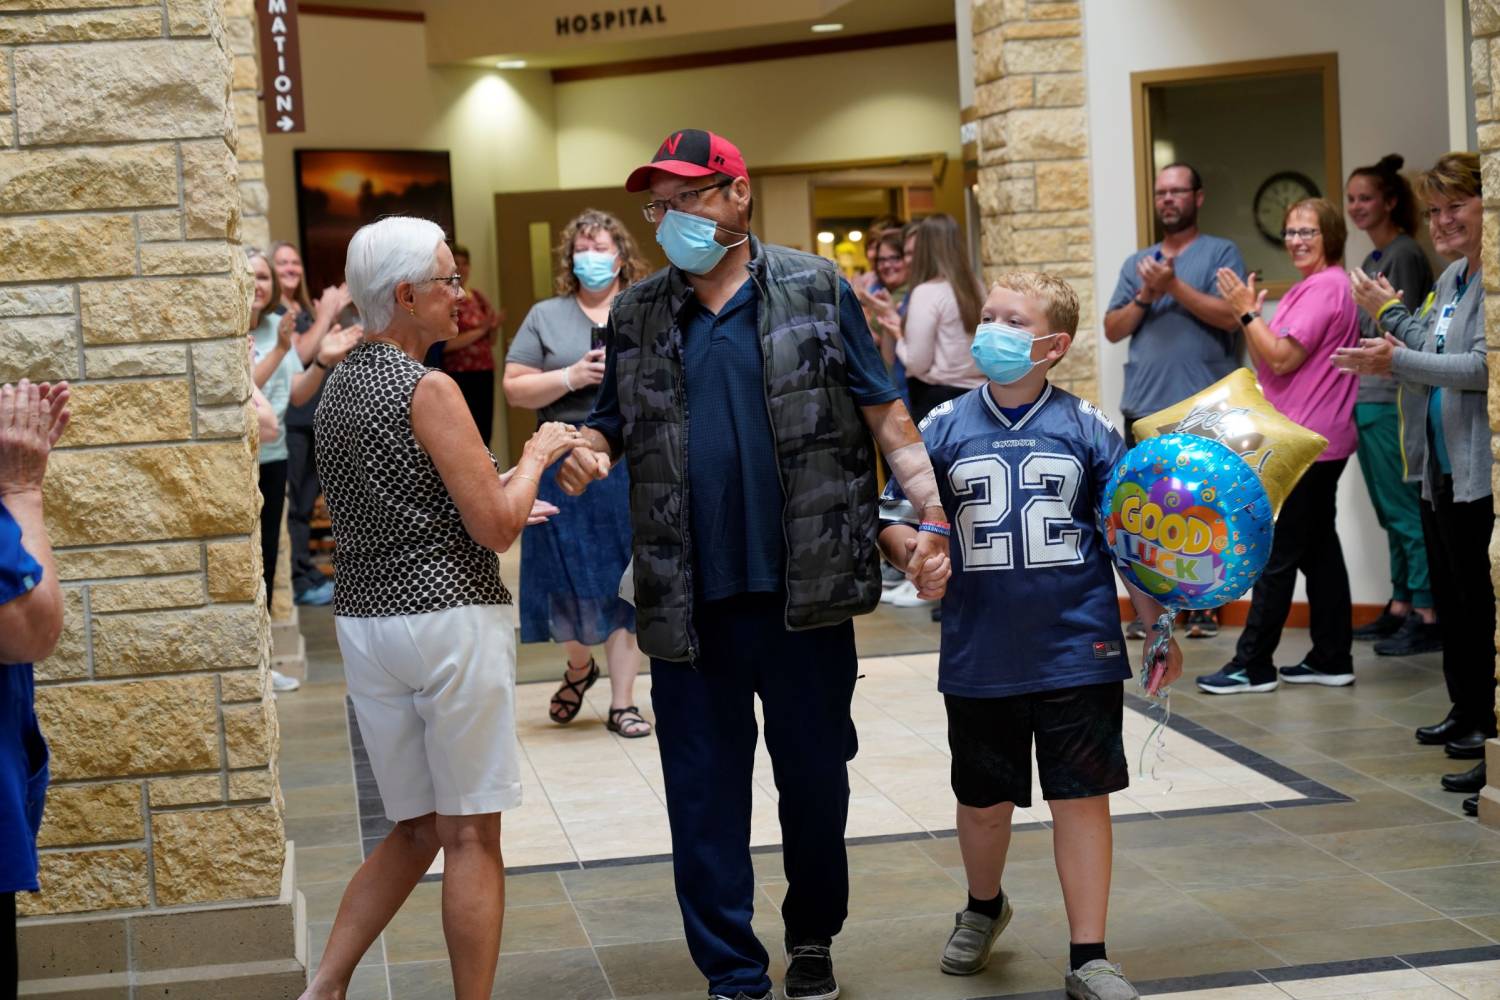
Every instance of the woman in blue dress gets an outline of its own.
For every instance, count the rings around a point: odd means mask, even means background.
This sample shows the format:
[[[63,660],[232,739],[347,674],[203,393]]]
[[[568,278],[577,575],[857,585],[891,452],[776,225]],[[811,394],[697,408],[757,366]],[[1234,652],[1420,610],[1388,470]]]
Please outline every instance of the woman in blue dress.
[[[560,513],[547,523],[530,528],[524,538],[521,559],[521,642],[560,642],[567,650],[567,667],[548,714],[558,724],[570,723],[581,710],[583,695],[601,676],[590,647],[604,645],[612,690],[607,727],[627,739],[648,736],[652,730],[634,702],[634,683],[640,667],[633,608],[619,597],[620,583],[630,557],[627,468],[621,463],[604,480],[577,498],[563,493],[555,479],[555,466],[545,473],[537,497],[558,506]],[[556,296],[536,303],[521,324],[507,354],[502,386],[510,405],[538,411],[538,420],[581,424],[590,411],[605,371],[603,334],[615,296],[650,270],[622,222],[607,213],[587,209],[566,226],[557,251]]]

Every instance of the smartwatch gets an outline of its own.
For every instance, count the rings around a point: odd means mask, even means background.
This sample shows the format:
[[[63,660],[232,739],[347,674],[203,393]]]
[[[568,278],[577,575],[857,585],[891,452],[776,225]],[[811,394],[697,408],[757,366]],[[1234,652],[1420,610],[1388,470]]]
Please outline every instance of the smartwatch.
[[[1133,297],[1131,301],[1135,305],[1145,311],[1149,311],[1151,307],[1150,303],[1143,301],[1138,297]]]
[[[1247,311],[1239,317],[1239,323],[1243,326],[1247,326],[1254,321],[1260,318],[1259,314],[1253,311]]]

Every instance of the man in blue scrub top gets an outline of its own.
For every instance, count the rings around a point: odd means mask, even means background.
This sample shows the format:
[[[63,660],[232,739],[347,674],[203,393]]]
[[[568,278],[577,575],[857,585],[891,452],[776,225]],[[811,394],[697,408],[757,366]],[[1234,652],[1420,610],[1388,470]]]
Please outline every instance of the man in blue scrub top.
[[[948,574],[946,520],[922,440],[885,372],[858,303],[834,262],[750,237],[751,189],[743,158],[733,144],[707,131],[682,130],[666,137],[653,160],[630,175],[626,190],[645,193],[644,213],[672,265],[623,292],[613,303],[605,378],[583,437],[557,475],[564,489],[577,494],[621,457],[629,462],[638,639],[652,659],[652,691],[673,842],[674,875],[689,949],[713,996],[757,1000],[769,996],[768,954],[751,927],[756,887],[749,849],[757,695],[778,794],[787,890],[782,908],[788,964],[784,991],[789,1000],[830,1000],[838,995],[829,949],[846,916],[849,887],[844,838],[849,792],[847,764],[858,748],[850,707],[857,671],[852,616],[873,610],[882,591],[876,537],[875,446],[885,455],[903,489],[914,488],[926,523],[907,565],[923,597],[940,597]]]
[[[62,596],[43,519],[42,483],[50,450],[67,424],[68,384],[38,386],[23,380],[17,385],[0,385],[0,997],[15,997],[18,978],[16,943],[16,892],[38,890],[36,841],[48,777],[46,748],[33,709],[33,662],[51,654],[62,628]]]

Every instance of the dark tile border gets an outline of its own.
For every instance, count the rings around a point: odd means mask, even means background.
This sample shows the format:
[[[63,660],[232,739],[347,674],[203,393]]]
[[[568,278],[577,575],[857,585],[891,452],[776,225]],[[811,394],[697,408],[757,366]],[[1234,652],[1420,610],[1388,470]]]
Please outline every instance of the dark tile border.
[[[1167,719],[1166,728],[1201,743],[1260,774],[1285,785],[1299,793],[1301,797],[1283,800],[1124,814],[1113,818],[1116,824],[1161,819],[1171,819],[1349,802],[1355,800],[1270,758],[1175,712]],[[346,715],[357,790],[357,802],[363,854],[366,858],[393,825],[386,817],[352,702],[346,696]],[[509,867],[506,874],[515,875],[606,868],[670,861],[670,853],[632,857]],[[956,829],[847,838],[848,846],[944,839],[956,836]],[[1152,719],[1160,710],[1154,703],[1127,691],[1124,697],[1131,708]],[[1018,832],[1048,828],[1045,822],[1016,824],[1013,829]],[[780,844],[751,847],[752,855],[779,852]],[[439,881],[442,875],[427,875],[422,881]]]
[[[1500,944],[1411,954],[1279,967],[1154,980],[1134,983],[1143,996],[1286,982],[1296,980],[1317,979],[1486,961],[1500,960]],[[985,995],[972,1000],[1061,1000],[1065,995],[1062,989],[1021,993]]]

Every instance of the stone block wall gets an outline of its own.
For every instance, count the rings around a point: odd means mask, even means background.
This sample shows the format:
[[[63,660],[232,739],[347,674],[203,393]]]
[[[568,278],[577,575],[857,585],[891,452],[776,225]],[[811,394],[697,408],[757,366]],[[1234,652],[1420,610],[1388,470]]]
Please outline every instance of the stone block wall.
[[[232,56],[232,114],[239,136],[237,154],[241,203],[241,239],[244,244],[269,251],[271,240],[268,215],[269,198],[264,176],[259,69],[257,50],[257,24],[252,0],[222,0],[222,15],[225,39]]]
[[[74,383],[74,420],[53,459],[46,487],[47,513],[66,599],[66,631],[56,654],[37,666],[39,715],[52,747],[53,787],[41,836],[42,893],[19,897],[24,915],[150,908],[272,897],[281,893],[286,850],[275,768],[277,731],[267,689],[268,628],[259,557],[256,446],[246,342],[250,281],[239,242],[260,180],[254,85],[242,72],[255,37],[213,0],[0,0],[0,381],[68,379]]]
[[[1080,326],[1071,351],[1054,372],[1053,381],[1081,397],[1098,401],[1098,316],[1095,301],[1082,27],[1079,3],[1066,0],[973,0],[972,7],[980,162],[977,194],[982,219],[981,252],[987,280],[1008,269],[1044,270],[1067,279],[1078,294],[1081,307]]]
[[[1490,351],[1500,353],[1500,309],[1490,307],[1500,301],[1500,0],[1469,0],[1472,80],[1484,193],[1484,221],[1481,269],[1486,295],[1486,338]],[[1481,792],[1480,817],[1485,824],[1500,827],[1500,741],[1490,740],[1487,750],[1488,787]],[[1497,460],[1493,475],[1496,497],[1500,497],[1500,365],[1490,364],[1489,415],[1492,432],[1492,452]],[[1490,541],[1490,556],[1496,599],[1500,602],[1500,530]],[[1500,717],[1500,701],[1495,709]]]

